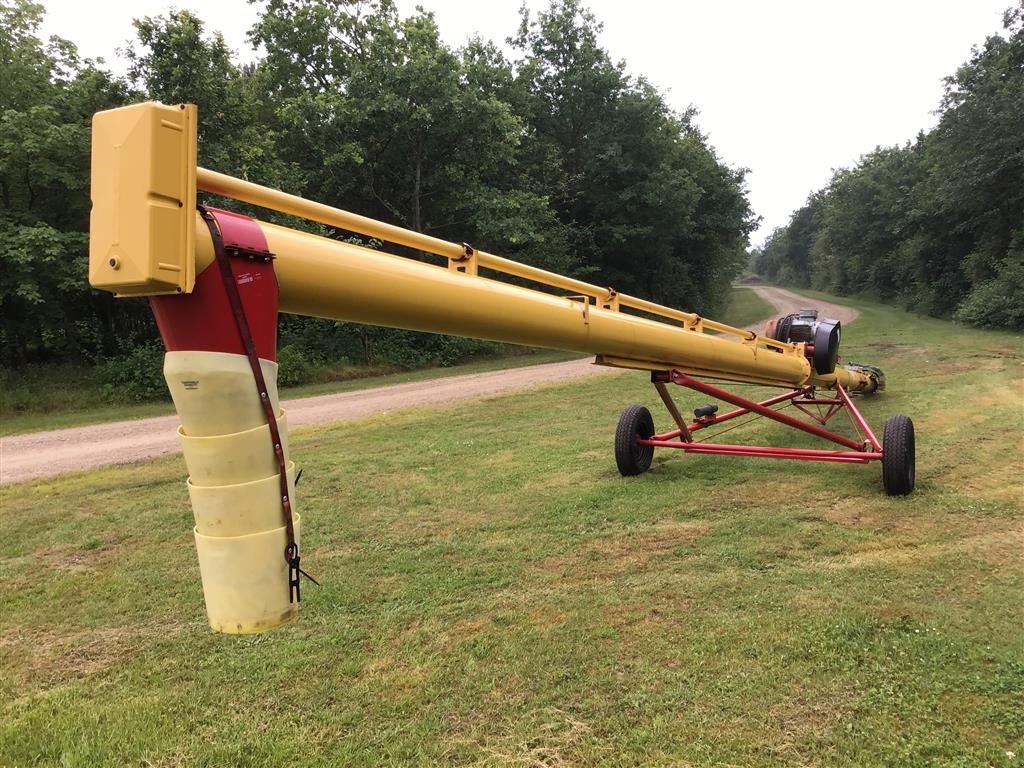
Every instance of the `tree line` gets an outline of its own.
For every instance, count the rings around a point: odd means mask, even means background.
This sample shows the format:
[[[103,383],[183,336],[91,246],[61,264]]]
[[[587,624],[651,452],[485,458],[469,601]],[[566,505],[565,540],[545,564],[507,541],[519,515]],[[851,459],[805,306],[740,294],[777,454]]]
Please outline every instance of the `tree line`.
[[[837,171],[828,185],[810,195],[805,204],[753,254],[753,271],[776,281],[845,295],[864,294],[936,316],[949,316],[971,325],[1024,329],[1024,8],[1019,6],[1004,13],[1004,34],[989,37],[954,74],[945,79],[937,126],[903,146],[875,148],[854,167]]]
[[[0,311],[3,315],[2,362],[7,366],[54,359],[96,361],[124,355],[157,339],[145,302],[117,300],[87,287],[87,255],[90,118],[95,111],[145,99],[199,104],[199,161],[207,167],[448,239],[468,242],[528,263],[704,313],[716,310],[746,260],[749,235],[756,223],[746,196],[743,171],[725,166],[697,127],[693,108],[678,114],[651,84],[612,59],[599,43],[601,24],[576,0],[553,0],[547,9],[532,16],[525,10],[506,48],[476,37],[457,48],[445,43],[430,12],[401,16],[391,0],[269,0],[249,39],[265,52],[255,63],[241,63],[219,34],[186,10],[134,21],[136,37],[121,51],[130,65],[124,78],[79,55],[71,41],[37,36],[44,9],[28,0],[0,0]],[[387,355],[412,364],[457,358],[480,344],[307,318],[283,318],[282,341],[308,359],[346,357],[356,361]],[[353,233],[289,221],[324,236],[349,240]],[[252,213],[247,207],[221,200],[215,203]],[[261,210],[260,219],[282,220]]]

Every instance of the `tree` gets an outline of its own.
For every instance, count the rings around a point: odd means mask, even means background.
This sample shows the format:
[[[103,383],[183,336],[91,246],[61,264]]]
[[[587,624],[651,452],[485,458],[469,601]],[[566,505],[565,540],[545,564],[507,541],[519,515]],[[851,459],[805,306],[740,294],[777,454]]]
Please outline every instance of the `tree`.
[[[1024,328],[1024,188],[1024,121],[1020,118],[1024,111],[1024,7],[1017,6],[1004,14],[1005,36],[991,36],[952,77],[946,79],[941,121],[932,135],[936,164],[934,185],[944,206],[957,212],[957,234],[964,250],[961,260],[962,273],[972,289],[966,300],[972,308],[960,316],[977,324]],[[988,319],[983,309],[986,304],[992,304],[992,315]]]
[[[87,247],[90,120],[93,112],[122,104],[129,95],[125,84],[90,61],[80,59],[73,44],[55,37],[45,44],[36,36],[43,15],[41,6],[22,0],[0,5],[0,91],[5,107],[0,117],[0,235],[0,310],[5,320],[0,335],[5,365],[50,357],[91,358],[117,348],[119,339],[133,334],[138,316],[131,314],[118,318],[110,296],[90,292],[87,281]]]
[[[503,97],[512,78],[508,65],[494,47],[476,40],[459,52],[442,43],[433,15],[420,12],[402,20],[391,2],[370,3],[318,0],[272,0],[251,37],[268,50],[260,70],[276,106],[270,119],[281,133],[281,154],[303,170],[306,196],[451,240],[466,241],[553,269],[566,267],[564,238],[545,198],[528,191],[514,162],[523,124]],[[415,343],[444,359],[453,343],[439,338],[418,338]],[[400,332],[386,331],[373,345],[362,331],[363,350],[392,348]],[[348,334],[349,327],[324,326],[322,332]],[[346,239],[350,233],[328,229],[329,236]],[[477,347],[460,341],[468,351]]]
[[[1024,328],[1024,186],[1024,124],[1019,117],[1024,111],[1024,8],[1015,8],[1004,15],[1005,36],[991,36],[954,75],[946,79],[938,126],[904,147],[876,148],[853,168],[837,172],[827,187],[813,196],[818,212],[809,218],[809,206],[795,212],[787,227],[773,234],[756,257],[756,266],[768,277],[797,283],[809,261],[812,265],[813,286],[841,293],[867,293],[936,315],[951,315],[971,324]]]
[[[220,171],[273,186],[297,185],[299,177],[294,168],[278,157],[276,134],[263,121],[264,85],[254,67],[245,68],[237,66],[220,32],[205,35],[203,22],[189,11],[172,11],[167,16],[147,17],[133,21],[138,43],[122,51],[129,62],[129,75],[136,86],[150,99],[169,104],[189,102],[199,107],[199,153],[202,163]]]
[[[597,42],[602,27],[577,0],[556,0],[533,21],[524,8],[518,36],[512,41],[523,57],[517,67],[526,133],[521,155],[536,194],[549,194],[553,208],[567,231],[570,246],[595,278],[624,292],[638,293],[671,304],[712,312],[728,290],[729,283],[745,263],[747,239],[754,223],[743,188],[743,172],[723,167],[693,123],[694,110],[675,115],[649,82],[628,76],[622,63],[614,63]]]
[[[598,44],[600,25],[574,0],[556,1],[533,21],[525,14],[518,38],[519,60],[510,62],[495,44],[475,38],[459,49],[444,44],[431,13],[400,17],[393,0],[270,0],[250,39],[267,52],[255,65],[240,66],[218,32],[207,32],[198,18],[185,10],[135,20],[137,40],[124,53],[130,63],[128,80],[113,77],[95,62],[80,59],[70,41],[37,38],[43,8],[25,0],[6,0],[0,7],[0,255],[4,361],[18,363],[67,355],[82,360],[115,355],[156,338],[146,306],[89,290],[86,283],[90,115],[140,98],[199,104],[199,152],[203,165],[452,240],[465,241],[552,270],[586,277],[668,303],[711,311],[740,267],[752,219],[743,188],[743,173],[722,165],[694,122],[695,111],[675,114],[653,86],[626,73]],[[350,325],[285,319],[281,336],[308,355],[387,356],[405,364],[432,358],[446,362],[480,347],[470,343],[389,331],[354,331]],[[292,219],[286,223],[341,240],[353,234]],[[216,203],[274,221],[288,218],[231,201]]]

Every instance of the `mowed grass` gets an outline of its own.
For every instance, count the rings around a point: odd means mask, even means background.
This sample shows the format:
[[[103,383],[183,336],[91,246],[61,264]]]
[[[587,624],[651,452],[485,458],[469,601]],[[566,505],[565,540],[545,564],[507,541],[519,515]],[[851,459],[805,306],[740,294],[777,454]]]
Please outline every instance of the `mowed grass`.
[[[524,394],[295,432],[292,455],[305,470],[300,487],[305,565],[324,585],[305,587],[300,622],[254,638],[215,635],[206,628],[181,457],[0,489],[0,765],[121,766],[431,765],[494,766],[776,765],[1011,766],[1024,754],[1024,565],[1022,561],[1024,357],[1020,336],[966,330],[863,303],[861,319],[845,328],[845,357],[884,366],[890,390],[861,402],[876,429],[894,411],[912,415],[918,430],[918,489],[910,498],[884,497],[878,468],[657,453],[651,473],[624,480],[616,472],[610,444],[619,412],[629,402],[645,403],[668,428],[644,374],[625,373]],[[764,422],[729,436],[792,444],[809,444]]]
[[[734,286],[731,290],[728,303],[725,310],[721,316],[721,321],[743,328],[762,322],[777,313],[773,305],[762,298],[749,287],[741,286]]]

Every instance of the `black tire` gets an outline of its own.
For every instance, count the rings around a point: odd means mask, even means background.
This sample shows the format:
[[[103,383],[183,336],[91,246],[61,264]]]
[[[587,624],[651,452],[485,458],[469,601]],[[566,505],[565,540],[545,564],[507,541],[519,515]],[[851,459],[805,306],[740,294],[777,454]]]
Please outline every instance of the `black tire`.
[[[891,496],[906,495],[913,491],[915,484],[915,435],[913,421],[905,415],[898,414],[889,418],[885,423],[883,437],[883,483],[886,493]]]
[[[653,419],[649,410],[642,405],[630,405],[623,411],[616,430],[615,441],[615,454],[618,470],[622,476],[633,476],[642,474],[650,468],[655,450],[652,446],[641,446],[636,443],[637,438],[647,439],[654,436],[655,432]]]

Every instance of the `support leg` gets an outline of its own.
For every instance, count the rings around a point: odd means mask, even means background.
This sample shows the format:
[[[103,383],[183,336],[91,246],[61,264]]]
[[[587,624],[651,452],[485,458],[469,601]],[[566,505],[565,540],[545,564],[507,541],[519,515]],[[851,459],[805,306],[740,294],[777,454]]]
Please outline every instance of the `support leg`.
[[[693,440],[690,430],[673,400],[664,383],[659,381],[653,382],[655,388],[676,424],[679,429],[679,437],[682,442],[692,442]]]

